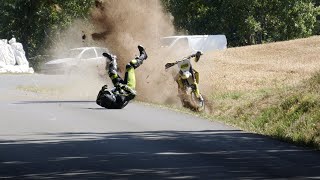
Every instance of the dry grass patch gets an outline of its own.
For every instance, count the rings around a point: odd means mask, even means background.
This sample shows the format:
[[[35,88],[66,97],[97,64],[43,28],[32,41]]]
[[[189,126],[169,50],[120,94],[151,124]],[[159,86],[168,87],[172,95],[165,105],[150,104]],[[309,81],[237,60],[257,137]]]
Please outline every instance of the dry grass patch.
[[[310,77],[316,70],[320,69],[320,36],[315,36],[315,37],[285,42],[273,43],[262,45],[249,46],[236,48],[230,48],[224,51],[210,53],[205,55],[199,63],[194,66],[201,72],[201,81],[200,85],[205,92],[220,91],[239,91],[258,90],[262,88],[273,88],[281,86],[293,85],[297,84],[302,80]]]

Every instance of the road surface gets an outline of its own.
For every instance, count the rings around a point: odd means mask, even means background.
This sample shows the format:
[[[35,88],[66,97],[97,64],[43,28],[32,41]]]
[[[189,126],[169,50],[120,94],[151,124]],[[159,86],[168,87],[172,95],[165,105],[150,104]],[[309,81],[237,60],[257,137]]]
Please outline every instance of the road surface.
[[[21,87],[27,86],[48,84],[56,82],[63,83],[63,77],[39,75],[0,75],[0,179],[142,179],[295,179],[320,178],[320,153],[315,151],[297,147],[262,136],[244,132],[217,122],[211,121],[165,109],[156,108],[136,103],[132,103],[122,110],[109,110],[101,108],[95,104],[94,99],[68,99],[45,97],[39,93],[23,92]]]

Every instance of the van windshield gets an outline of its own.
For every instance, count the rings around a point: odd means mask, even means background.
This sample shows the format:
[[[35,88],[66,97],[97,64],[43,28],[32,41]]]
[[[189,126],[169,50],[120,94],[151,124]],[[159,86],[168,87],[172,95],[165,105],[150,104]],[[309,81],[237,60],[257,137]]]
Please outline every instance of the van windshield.
[[[161,46],[166,47],[170,46],[176,39],[177,38],[163,38],[159,41],[161,42]]]
[[[73,50],[69,50],[67,54],[67,57],[70,58],[75,58],[79,56],[79,54],[84,50],[82,49],[71,49]]]

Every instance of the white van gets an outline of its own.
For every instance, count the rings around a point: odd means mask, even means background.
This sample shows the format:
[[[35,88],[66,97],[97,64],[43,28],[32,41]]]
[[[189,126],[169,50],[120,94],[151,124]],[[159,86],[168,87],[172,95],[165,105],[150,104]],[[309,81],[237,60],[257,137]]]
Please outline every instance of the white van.
[[[227,40],[225,35],[191,35],[189,36],[170,36],[161,38],[161,47],[163,47],[171,49],[182,48],[186,50],[187,51],[197,51],[199,50],[205,52],[207,51],[227,49]]]

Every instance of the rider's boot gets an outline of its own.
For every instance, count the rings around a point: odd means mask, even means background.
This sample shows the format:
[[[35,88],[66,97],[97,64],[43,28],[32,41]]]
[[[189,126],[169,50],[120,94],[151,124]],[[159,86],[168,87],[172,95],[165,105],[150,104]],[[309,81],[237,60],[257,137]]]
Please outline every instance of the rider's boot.
[[[147,53],[146,52],[144,47],[140,45],[138,45],[138,48],[140,55],[138,58],[142,60],[146,60],[148,57]]]
[[[117,56],[114,55],[110,53],[103,53],[103,56],[107,58],[106,70],[107,69],[109,73],[109,75],[112,74],[117,74]]]
[[[148,56],[143,46],[139,45],[138,44],[138,49],[140,54],[139,57],[137,57],[133,60],[127,65],[127,69],[130,66],[134,68],[135,69],[137,68],[142,64],[144,63],[142,62],[148,58]]]
[[[122,80],[120,76],[118,75],[117,68],[117,58],[116,56],[111,54],[112,53],[103,53],[103,57],[104,56],[107,58],[106,69],[108,72],[108,74],[114,85],[115,86],[117,86]]]

